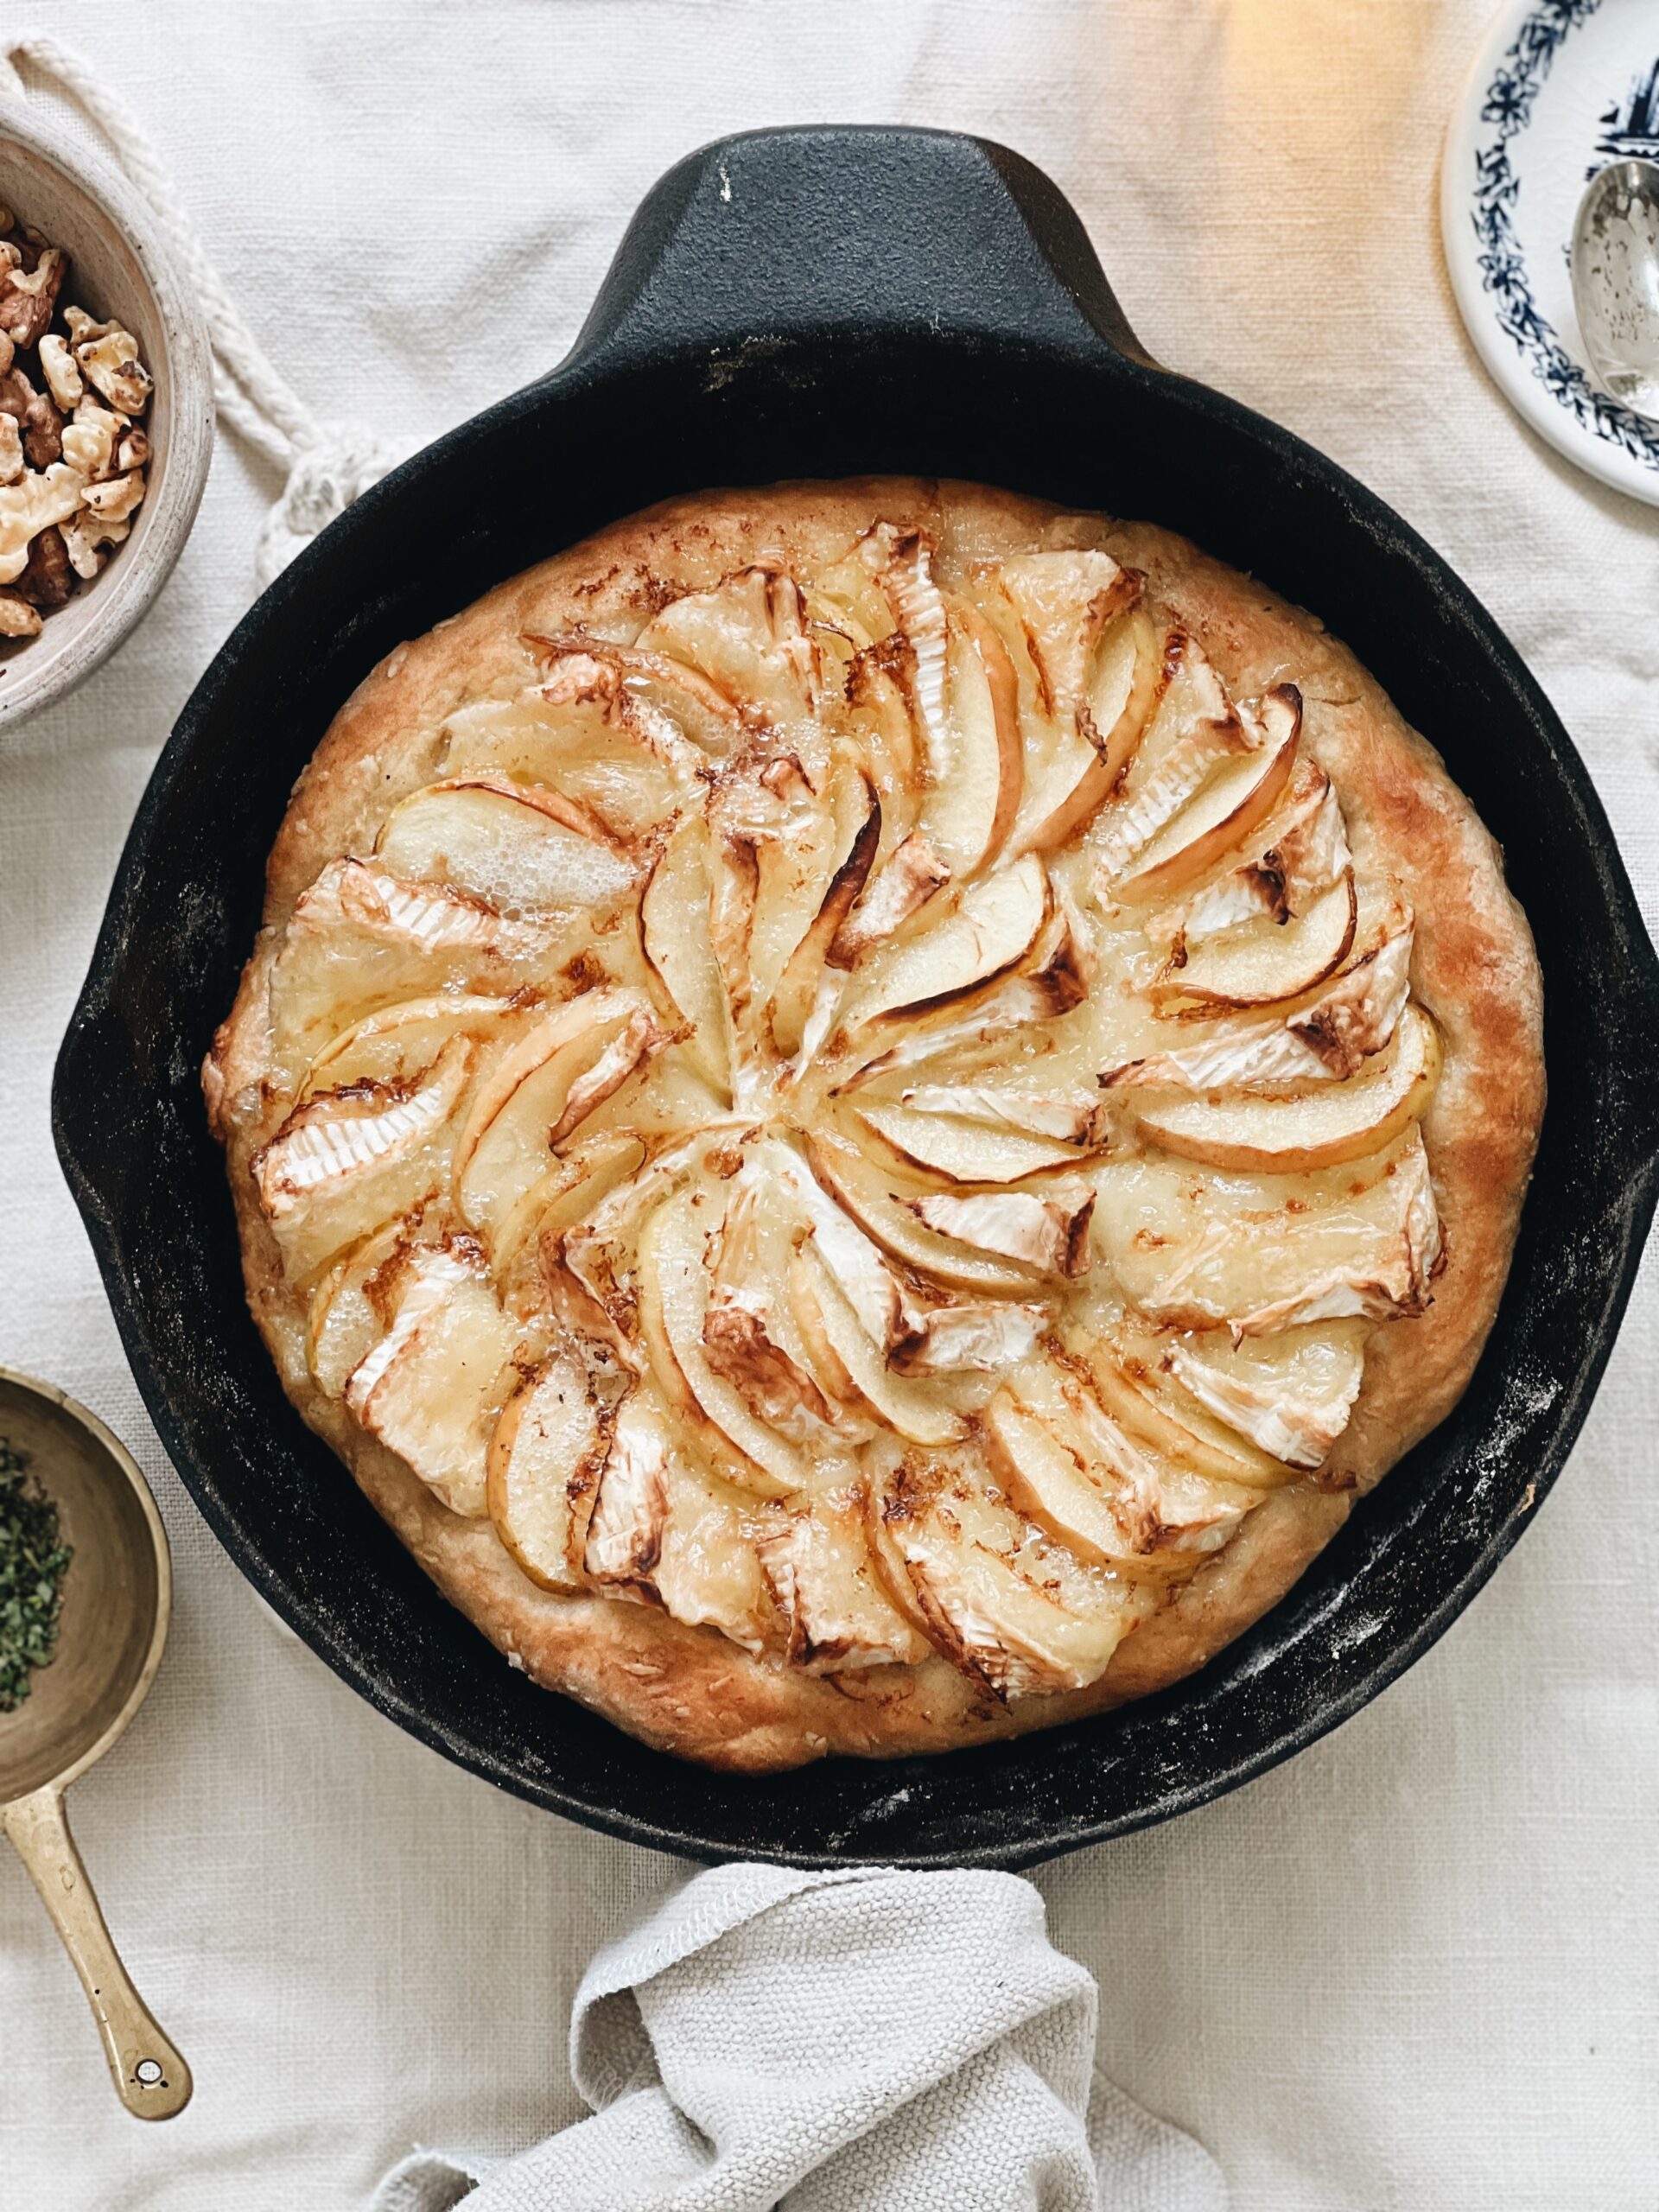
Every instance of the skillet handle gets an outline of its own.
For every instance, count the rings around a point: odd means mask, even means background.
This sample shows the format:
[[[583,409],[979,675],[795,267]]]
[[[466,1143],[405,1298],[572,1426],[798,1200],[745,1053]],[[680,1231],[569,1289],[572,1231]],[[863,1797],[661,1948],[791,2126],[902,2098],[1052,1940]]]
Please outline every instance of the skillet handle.
[[[919,324],[940,341],[1111,353],[1152,367],[1116,302],[1078,216],[1046,175],[1005,147],[958,133],[885,126],[813,126],[751,132],[720,140],[680,161],[651,191],[632,221],[565,369],[602,358],[607,368],[660,360],[664,353],[735,352],[764,372],[767,355],[812,346],[916,334]]]

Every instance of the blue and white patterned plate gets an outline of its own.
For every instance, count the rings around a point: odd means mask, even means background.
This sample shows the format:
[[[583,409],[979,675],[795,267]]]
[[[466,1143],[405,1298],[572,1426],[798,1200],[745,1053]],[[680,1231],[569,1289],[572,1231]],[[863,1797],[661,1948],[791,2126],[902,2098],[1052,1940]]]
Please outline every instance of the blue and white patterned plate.
[[[1576,207],[1587,178],[1611,161],[1632,156],[1659,160],[1659,0],[1510,0],[1488,34],[1451,125],[1443,166],[1441,209],[1444,241],[1455,294],[1476,347],[1502,390],[1533,428],[1586,472],[1640,499],[1659,505],[1659,427],[1601,391],[1588,368],[1572,301],[1567,255]]]

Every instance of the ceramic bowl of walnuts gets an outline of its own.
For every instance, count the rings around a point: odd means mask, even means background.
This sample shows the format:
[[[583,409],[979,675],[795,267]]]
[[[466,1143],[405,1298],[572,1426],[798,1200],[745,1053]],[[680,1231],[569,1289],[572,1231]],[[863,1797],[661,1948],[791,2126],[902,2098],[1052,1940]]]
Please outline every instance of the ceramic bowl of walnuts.
[[[200,312],[150,211],[134,191],[34,111],[9,99],[0,105],[0,722],[14,721],[63,696],[110,655],[146,612],[176,560],[195,516],[211,456],[214,421],[211,352]]]

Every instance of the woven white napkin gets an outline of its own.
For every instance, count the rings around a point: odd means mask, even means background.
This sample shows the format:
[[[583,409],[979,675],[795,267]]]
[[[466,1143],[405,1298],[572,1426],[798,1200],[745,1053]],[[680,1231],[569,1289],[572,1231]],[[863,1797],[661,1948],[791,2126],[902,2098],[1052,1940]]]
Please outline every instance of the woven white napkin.
[[[1046,1941],[1042,1898],[1027,1881],[996,1872],[852,1870],[812,1873],[736,1864],[698,1875],[593,1961],[576,1993],[570,2031],[571,2073],[594,2114],[507,2162],[423,2150],[398,2164],[376,2191],[373,2212],[446,2212],[466,2198],[468,2212],[1224,2212],[1228,2195],[1220,2171],[1202,2146],[1092,2076],[1098,1993],[1091,1974]]]

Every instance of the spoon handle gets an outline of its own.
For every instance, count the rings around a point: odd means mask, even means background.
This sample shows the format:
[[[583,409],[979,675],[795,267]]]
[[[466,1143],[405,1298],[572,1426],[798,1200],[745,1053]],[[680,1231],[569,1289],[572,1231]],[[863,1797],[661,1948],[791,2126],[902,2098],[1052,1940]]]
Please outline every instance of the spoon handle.
[[[149,2014],[119,1959],[70,1831],[60,1790],[50,1784],[0,1808],[0,1822],[29,1871],[76,1969],[96,2018],[118,2095],[133,2115],[151,2120],[174,2117],[188,2102],[193,2085],[189,2067]]]

